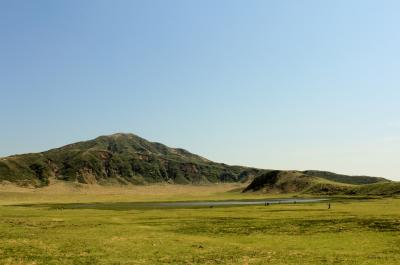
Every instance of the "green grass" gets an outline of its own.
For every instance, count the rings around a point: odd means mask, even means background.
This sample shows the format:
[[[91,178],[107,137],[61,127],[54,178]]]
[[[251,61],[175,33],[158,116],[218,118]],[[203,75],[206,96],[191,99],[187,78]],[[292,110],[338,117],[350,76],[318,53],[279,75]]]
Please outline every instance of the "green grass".
[[[334,200],[329,211],[326,203],[234,207],[145,209],[132,207],[125,203],[118,203],[116,198],[92,195],[87,201],[100,202],[89,206],[77,204],[73,207],[63,207],[59,204],[64,195],[42,195],[37,204],[20,206],[6,205],[17,200],[8,193],[0,196],[0,264],[400,264],[400,199],[391,198],[368,200]],[[209,196],[214,199],[231,197],[238,198],[243,195],[231,195],[227,193]],[[67,202],[82,201],[82,197],[72,194]],[[51,203],[57,202],[57,205],[45,205],[46,200]],[[177,196],[177,201],[185,198]],[[120,201],[128,201],[127,197]]]

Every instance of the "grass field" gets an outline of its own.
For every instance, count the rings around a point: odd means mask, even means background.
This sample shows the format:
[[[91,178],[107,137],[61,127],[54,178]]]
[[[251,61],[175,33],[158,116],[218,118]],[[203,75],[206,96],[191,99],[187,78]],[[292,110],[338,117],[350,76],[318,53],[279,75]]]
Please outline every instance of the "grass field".
[[[125,203],[131,201],[144,201],[259,198],[265,195],[258,194],[246,195],[235,192],[229,192],[232,186],[202,187],[156,187],[144,187],[142,192],[117,192],[111,189],[98,194],[94,192],[63,194],[59,192],[0,192],[0,264],[7,264],[400,264],[400,199],[393,198],[364,200],[346,199],[335,199],[329,211],[326,203],[297,204],[283,205],[200,208],[141,208]],[[95,204],[86,204],[82,202],[99,202]]]

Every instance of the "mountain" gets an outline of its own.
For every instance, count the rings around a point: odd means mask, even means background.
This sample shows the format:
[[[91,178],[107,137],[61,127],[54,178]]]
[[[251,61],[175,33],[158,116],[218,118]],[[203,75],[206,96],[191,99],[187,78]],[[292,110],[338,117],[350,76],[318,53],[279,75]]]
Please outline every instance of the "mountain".
[[[216,163],[182,149],[168,147],[160,143],[150,142],[133,134],[125,134],[119,133],[108,136],[101,136],[96,139],[72,144],[45,152],[17,155],[0,159],[0,181],[7,181],[22,185],[42,186],[48,185],[50,180],[54,179],[91,184],[96,183],[103,184],[107,183],[136,184],[154,183],[158,182],[187,184],[195,183],[237,182],[246,180],[264,171],[256,169],[237,166],[230,166],[220,163]]]
[[[271,193],[293,193],[304,192],[312,189],[315,187],[330,187],[330,191],[333,186],[338,189],[345,187],[352,184],[344,183],[340,183],[323,178],[325,174],[321,176],[311,175],[306,174],[300,171],[285,171],[275,170],[270,172],[265,173],[258,176],[244,189],[244,192],[251,191],[261,191]]]
[[[383,178],[360,176],[351,176],[343,175],[322,171],[285,171],[273,170],[275,171],[266,172],[259,174],[242,192],[248,192],[252,191],[268,193],[292,193],[315,194],[336,195],[340,194],[347,195],[389,195],[400,194],[400,182],[393,182]]]
[[[253,181],[244,191],[296,192],[337,192],[354,185],[388,182],[387,179],[362,176],[350,176],[321,171],[310,170],[304,171],[276,171],[236,166],[231,166],[221,163],[217,163],[179,148],[172,148],[160,143],[150,142],[133,134],[119,133],[107,136],[101,136],[92,140],[80,142],[43,152],[18,155],[0,158],[0,182],[7,181],[23,186],[47,186],[53,179],[90,184],[106,184],[110,183],[129,184],[166,183],[191,184],[227,182],[240,182]]]
[[[384,181],[388,181],[386,179],[378,177],[360,176],[351,176],[340,174],[338,174],[326,171],[308,170],[301,172],[303,173],[310,176],[314,176],[325,179],[330,180],[335,182],[360,185],[361,184],[370,184]]]

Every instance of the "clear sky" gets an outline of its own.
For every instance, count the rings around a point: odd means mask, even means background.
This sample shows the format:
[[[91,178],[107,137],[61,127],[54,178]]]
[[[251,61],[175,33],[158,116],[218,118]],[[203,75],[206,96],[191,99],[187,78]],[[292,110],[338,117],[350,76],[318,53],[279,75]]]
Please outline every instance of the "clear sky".
[[[239,1],[227,0],[171,1],[159,0],[142,1],[20,0],[1,0],[0,5],[0,156],[45,150],[77,141],[117,132],[131,132],[150,140],[185,149],[219,162],[277,169],[322,169],[342,173],[375,175],[400,180],[400,1],[341,0],[329,1],[311,0]]]

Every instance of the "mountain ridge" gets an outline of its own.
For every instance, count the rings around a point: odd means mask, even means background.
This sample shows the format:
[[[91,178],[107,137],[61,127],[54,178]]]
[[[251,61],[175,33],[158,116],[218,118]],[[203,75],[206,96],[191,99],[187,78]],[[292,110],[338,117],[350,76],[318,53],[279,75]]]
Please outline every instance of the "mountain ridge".
[[[128,184],[148,184],[155,183],[192,184],[230,182],[242,182],[251,181],[264,174],[268,174],[272,170],[225,164],[214,162],[181,148],[173,148],[157,142],[151,142],[132,133],[115,133],[111,135],[104,135],[88,141],[81,141],[42,152],[22,154],[0,158],[0,181],[8,181],[22,186],[27,185],[38,187],[48,185],[51,179],[90,184],[105,184],[109,183]],[[389,180],[381,178],[362,176],[351,176],[324,171],[310,170],[306,171],[292,171],[334,182],[353,184],[371,184]]]
[[[258,169],[239,166],[231,166],[221,163],[214,162],[181,148],[172,148],[160,143],[148,141],[134,134],[117,133],[106,136],[100,136],[91,140],[77,142],[43,152],[15,155],[0,159],[0,180],[4,180],[22,185],[44,186],[48,184],[50,178],[55,178],[59,180],[73,181],[90,184],[97,183],[116,182],[122,184],[143,184],[160,182],[186,184],[196,183],[235,182],[244,180],[258,172]]]
[[[279,170],[272,171],[263,173],[257,176],[242,192],[281,193],[311,194],[326,195],[377,195],[390,196],[400,194],[400,183],[392,181],[382,178],[362,176],[356,176],[350,177],[345,175],[322,171],[301,171]]]

